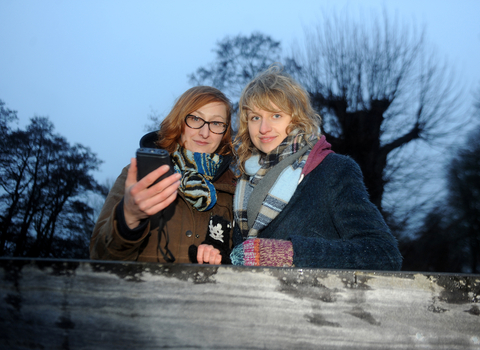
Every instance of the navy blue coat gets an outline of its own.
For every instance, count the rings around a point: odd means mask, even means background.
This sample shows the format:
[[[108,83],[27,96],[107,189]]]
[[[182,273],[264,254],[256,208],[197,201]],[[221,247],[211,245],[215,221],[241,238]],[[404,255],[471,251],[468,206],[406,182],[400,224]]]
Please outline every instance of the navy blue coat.
[[[262,238],[291,240],[294,252],[293,262],[296,267],[307,267],[345,269],[384,270],[401,270],[402,259],[397,244],[377,207],[370,201],[359,166],[349,157],[331,153],[317,167],[304,177],[287,206],[281,212],[257,237]],[[243,240],[237,225],[234,234],[234,245],[240,244]]]

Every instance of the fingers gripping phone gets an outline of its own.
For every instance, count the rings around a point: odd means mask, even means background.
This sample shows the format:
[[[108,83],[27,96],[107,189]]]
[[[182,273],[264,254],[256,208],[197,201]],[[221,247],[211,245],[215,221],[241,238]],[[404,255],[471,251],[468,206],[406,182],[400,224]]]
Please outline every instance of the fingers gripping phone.
[[[142,178],[158,168],[159,167],[166,164],[170,167],[169,171],[157,179],[151,186],[157,183],[163,179],[173,174],[173,169],[169,153],[166,150],[154,148],[140,148],[136,150],[137,168],[137,181],[140,181]]]

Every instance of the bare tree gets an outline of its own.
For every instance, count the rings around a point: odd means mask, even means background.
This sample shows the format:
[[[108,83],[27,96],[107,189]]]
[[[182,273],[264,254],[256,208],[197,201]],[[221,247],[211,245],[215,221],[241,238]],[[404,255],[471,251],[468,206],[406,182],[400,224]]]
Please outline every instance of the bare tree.
[[[70,145],[63,137],[53,133],[53,124],[46,118],[34,117],[25,130],[5,128],[5,140],[2,144],[1,152],[2,166],[0,170],[0,183],[2,190],[0,197],[0,213],[1,217],[0,234],[0,255],[58,257],[67,254],[59,247],[67,247],[69,242],[85,242],[85,232],[93,230],[93,220],[89,220],[93,215],[93,209],[80,200],[81,196],[87,193],[104,193],[105,189],[96,182],[90,172],[97,169],[101,162],[89,149],[81,145]],[[78,246],[77,254],[70,253],[66,256],[88,257],[88,244]]]
[[[382,207],[386,186],[395,189],[405,185],[405,179],[413,173],[417,174],[425,168],[425,164],[419,167],[415,161],[420,155],[414,147],[405,147],[419,140],[432,144],[452,131],[459,105],[461,92],[454,80],[453,71],[425,44],[425,32],[416,30],[415,26],[392,21],[384,14],[369,20],[364,18],[360,21],[349,16],[325,15],[317,27],[306,31],[304,49],[296,48],[292,57],[300,68],[292,72],[303,84],[311,94],[313,104],[324,120],[324,133],[336,152],[352,156],[360,164],[372,202],[386,215],[389,211]]]

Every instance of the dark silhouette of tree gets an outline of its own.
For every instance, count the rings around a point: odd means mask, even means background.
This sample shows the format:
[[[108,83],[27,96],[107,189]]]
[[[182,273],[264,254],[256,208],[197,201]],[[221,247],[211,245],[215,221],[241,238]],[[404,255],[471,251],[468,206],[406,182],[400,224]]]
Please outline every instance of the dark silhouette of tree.
[[[438,201],[436,207],[427,215],[421,228],[414,238],[400,240],[400,248],[405,259],[403,267],[406,270],[476,273],[480,272],[480,126],[477,126],[468,136],[465,142],[453,156],[447,168],[446,174],[447,184],[447,194],[444,199]],[[480,102],[477,107],[477,116],[480,116]]]
[[[324,131],[335,152],[350,155],[361,167],[372,202],[386,214],[382,204],[386,186],[395,182],[395,187],[405,186],[405,177],[400,171],[406,167],[412,168],[418,153],[411,152],[411,157],[400,156],[399,151],[416,141],[432,142],[452,131],[451,123],[457,114],[461,92],[454,83],[452,71],[426,45],[424,32],[417,33],[414,26],[402,25],[397,21],[391,22],[386,14],[379,16],[372,18],[357,20],[347,15],[343,18],[337,15],[325,15],[317,27],[306,32],[305,50],[296,49],[293,57],[299,69],[293,73],[303,84],[311,94],[313,104],[324,120]]]
[[[446,219],[449,214],[445,207],[439,205],[433,209],[426,216],[424,220],[423,225],[414,238],[410,237],[401,239],[399,246],[404,259],[402,267],[403,271],[420,271],[443,272],[462,272],[462,268],[464,261],[464,252],[456,237],[449,235],[449,224]]]
[[[53,133],[55,127],[47,118],[39,117],[33,118],[25,130],[13,130],[8,127],[8,116],[12,120],[12,113],[8,114],[2,110],[2,123],[7,120],[1,152],[2,169],[0,171],[0,184],[3,190],[0,196],[1,223],[0,240],[0,255],[40,257],[61,257],[65,256],[88,257],[88,239],[84,240],[88,231],[89,236],[93,227],[93,211],[82,198],[90,193],[102,193],[106,190],[96,182],[90,173],[98,168],[101,163],[89,149],[78,144],[72,146],[63,137]],[[68,245],[80,239],[86,244],[68,252]]]

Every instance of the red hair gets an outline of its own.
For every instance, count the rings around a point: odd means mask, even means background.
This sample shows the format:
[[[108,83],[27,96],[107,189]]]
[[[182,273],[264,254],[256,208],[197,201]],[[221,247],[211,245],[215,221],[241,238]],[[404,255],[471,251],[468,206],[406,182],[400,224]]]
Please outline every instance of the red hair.
[[[170,154],[174,152],[176,148],[176,144],[180,144],[180,138],[185,129],[185,125],[184,120],[187,115],[212,102],[220,102],[225,104],[227,113],[227,128],[215,153],[223,155],[229,155],[233,153],[231,125],[231,116],[232,108],[229,99],[219,90],[215,88],[207,86],[197,86],[188,90],[181,95],[170,112],[161,123],[156,144],[161,148],[167,150]]]

